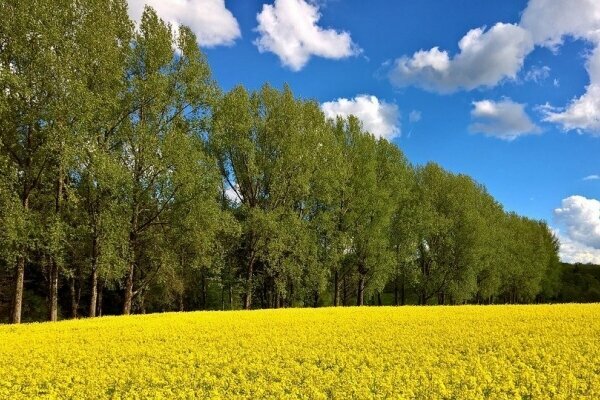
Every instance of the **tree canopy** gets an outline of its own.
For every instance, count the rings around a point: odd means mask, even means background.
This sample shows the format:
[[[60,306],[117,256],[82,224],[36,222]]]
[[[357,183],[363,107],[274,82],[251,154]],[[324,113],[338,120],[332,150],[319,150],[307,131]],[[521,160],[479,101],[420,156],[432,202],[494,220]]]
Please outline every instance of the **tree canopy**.
[[[170,26],[147,6],[138,26],[128,19],[125,0],[55,1],[3,0],[0,6],[0,178],[0,319],[14,322],[120,313],[126,314],[173,310],[381,304],[442,304],[544,301],[557,298],[562,274],[557,241],[545,223],[506,212],[481,185],[466,175],[450,173],[437,164],[413,166],[396,145],[367,132],[356,117],[327,119],[316,101],[297,98],[287,86],[280,90],[267,85],[252,93],[240,85],[225,93],[215,84],[206,58],[189,28]]]

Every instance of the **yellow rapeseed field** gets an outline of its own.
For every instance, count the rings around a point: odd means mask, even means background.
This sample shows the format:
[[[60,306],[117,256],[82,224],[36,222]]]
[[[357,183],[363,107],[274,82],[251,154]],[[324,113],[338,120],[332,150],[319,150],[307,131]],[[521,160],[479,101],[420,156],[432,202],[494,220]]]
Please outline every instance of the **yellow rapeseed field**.
[[[410,307],[295,309],[254,311],[173,313],[0,327],[0,399],[73,398],[89,399],[104,398],[127,399],[156,398],[253,398],[359,399],[382,398],[432,399],[513,398],[600,399],[600,304],[585,305]]]

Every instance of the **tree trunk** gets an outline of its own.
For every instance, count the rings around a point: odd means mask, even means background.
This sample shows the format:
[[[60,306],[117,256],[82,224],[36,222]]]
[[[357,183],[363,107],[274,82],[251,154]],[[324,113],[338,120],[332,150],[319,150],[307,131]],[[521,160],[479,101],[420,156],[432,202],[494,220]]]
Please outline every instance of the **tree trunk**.
[[[204,311],[207,307],[207,289],[205,272],[203,271],[201,274],[201,307]]]
[[[20,254],[17,257],[15,271],[15,282],[10,322],[14,324],[18,324],[21,323],[24,286],[25,264],[25,248],[23,247]],[[24,183],[22,202],[22,206],[24,210],[29,210],[29,192],[26,185]]]
[[[339,304],[339,272],[336,270],[334,274],[334,292],[333,305],[337,307]]]
[[[221,310],[225,310],[225,287],[222,283],[221,292]]]
[[[134,293],[133,291],[134,283],[134,277],[137,259],[137,247],[139,223],[139,206],[137,193],[135,188],[139,182],[141,174],[141,170],[136,159],[134,183],[134,192],[133,197],[130,224],[129,243],[129,269],[127,274],[125,286],[124,301],[122,313],[124,315],[129,315],[131,312]]]
[[[58,281],[59,279],[58,266],[55,260],[51,260],[50,264],[49,295],[49,321],[54,322],[58,320]]]
[[[399,287],[398,282],[399,278],[397,275],[394,280],[394,305],[397,306],[399,305]]]
[[[75,277],[71,277],[70,280],[70,285],[71,309],[71,317],[75,320],[78,316],[78,310],[79,306],[77,297],[76,284]]]
[[[60,267],[55,257],[51,257],[50,263],[49,300],[49,320],[55,322],[58,318],[58,284]],[[56,181],[55,204],[55,213],[58,218],[60,218],[62,200],[64,188],[64,182],[62,166],[59,164],[58,176]]]
[[[98,276],[96,268],[93,268],[91,273],[90,296],[89,313],[89,317],[95,317],[96,313],[98,297]]]
[[[98,283],[97,288],[98,286],[97,293],[97,304],[96,311],[95,315],[99,317],[103,316],[102,315],[103,307],[103,290],[104,284],[102,280],[99,280]]]
[[[18,255],[16,263],[16,267],[15,286],[13,300],[11,317],[10,322],[15,324],[19,324],[21,322],[24,285],[25,259],[24,255]]]
[[[247,274],[246,291],[244,295],[244,309],[248,310],[251,308],[252,300],[252,285],[253,272],[254,262],[254,256],[251,256],[247,266]]]
[[[405,305],[406,296],[405,279],[404,274],[402,274],[401,289],[401,305]]]
[[[346,306],[347,304],[348,299],[347,286],[347,282],[346,275],[348,274],[344,274],[343,278],[343,282],[342,291],[343,292],[342,305]]]
[[[133,283],[135,268],[135,264],[133,261],[129,263],[129,270],[127,275],[125,289],[124,297],[123,312],[122,310],[123,315],[129,315],[131,312],[133,296]]]
[[[92,242],[92,257],[91,261],[90,294],[89,317],[95,317],[96,313],[98,293],[98,273],[97,269],[98,257],[98,243],[95,233]]]
[[[357,306],[362,306],[364,305],[364,301],[365,281],[365,276],[361,274],[359,274],[358,288],[357,299]]]

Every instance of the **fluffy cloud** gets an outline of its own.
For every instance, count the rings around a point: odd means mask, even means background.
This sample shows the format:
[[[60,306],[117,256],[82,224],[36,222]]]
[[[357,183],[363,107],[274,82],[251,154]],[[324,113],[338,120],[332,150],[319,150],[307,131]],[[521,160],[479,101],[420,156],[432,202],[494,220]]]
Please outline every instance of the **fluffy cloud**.
[[[520,25],[530,32],[536,44],[556,49],[561,45],[565,36],[569,36],[591,42],[597,47],[588,57],[586,67],[590,77],[590,82],[583,95],[574,99],[564,108],[558,108],[547,105],[541,108],[545,115],[545,121],[557,124],[565,131],[576,130],[600,136],[600,2],[596,0],[530,0],[522,15]]]
[[[401,57],[395,61],[389,75],[391,82],[400,87],[413,85],[427,90],[445,93],[453,92],[460,89],[470,90],[480,86],[493,86],[504,79],[514,79],[521,68],[525,58],[532,50],[534,46],[530,33],[517,25],[511,24],[498,23],[486,32],[483,28],[471,29],[458,43],[460,52],[452,58],[447,52],[436,47],[429,50],[420,50],[411,57]]]
[[[600,264],[600,201],[593,199],[589,199],[582,196],[571,196],[562,200],[561,207],[554,210],[555,218],[560,225],[565,228],[565,235],[559,230],[554,231],[560,241],[560,256],[563,261],[573,263],[577,262],[584,263],[591,263]]]
[[[577,196],[571,196],[562,200],[561,207],[554,210],[554,214],[557,221],[566,228],[566,234],[570,240],[591,248],[600,249],[600,201],[576,195]]]
[[[335,101],[326,102],[321,105],[323,111],[328,118],[334,118],[338,116],[346,117],[352,114],[362,121],[364,128],[375,136],[391,139],[400,135],[399,116],[399,111],[397,105],[379,100],[376,96],[360,95],[352,99],[340,98]]]
[[[521,135],[539,133],[540,129],[532,122],[526,113],[524,104],[516,103],[509,99],[504,99],[498,102],[490,100],[484,100],[472,102],[474,107],[470,113],[474,121],[469,127],[469,130],[474,133],[482,133],[488,136],[496,137],[505,140],[513,140]]]
[[[465,35],[459,43],[460,52],[452,58],[447,52],[435,47],[429,50],[418,51],[411,57],[404,56],[396,60],[390,74],[390,81],[397,86],[416,86],[427,90],[444,93],[460,90],[469,90],[483,86],[493,86],[505,79],[515,78],[518,71],[522,68],[524,60],[536,45],[545,46],[557,51],[566,36],[585,40],[595,45],[595,49],[588,58],[586,66],[590,76],[590,82],[581,96],[572,100],[566,107],[559,108],[548,105],[541,107],[546,122],[557,124],[566,131],[575,130],[600,136],[600,0],[530,0],[522,15],[518,25],[498,23],[487,32],[480,28],[472,30]],[[539,81],[548,77],[549,68],[544,67],[531,69],[525,76],[525,80]],[[555,78],[554,87],[560,83]]]
[[[333,59],[339,59],[358,54],[361,50],[353,42],[349,33],[336,31],[332,29],[325,29],[317,25],[320,18],[319,10],[317,4],[311,4],[304,0],[276,0],[273,5],[264,4],[262,10],[257,16],[258,25],[256,29],[260,36],[255,42],[260,52],[271,52],[277,55],[283,64],[295,71],[302,69],[313,55]]]
[[[161,18],[175,25],[183,24],[190,27],[197,37],[198,42],[201,46],[210,47],[221,45],[231,45],[241,35],[238,23],[230,11],[226,9],[224,0],[128,0],[130,18],[136,21],[140,20],[145,5],[153,7]]]
[[[564,36],[568,35],[577,38],[589,39],[597,36],[600,29],[600,2],[596,0],[530,0],[522,15],[520,25],[531,33],[535,43],[549,47],[554,48],[561,44]]]
[[[570,263],[587,263],[600,264],[600,249],[594,248],[575,241],[566,236],[562,235],[557,231],[556,233],[560,243],[560,247],[559,254],[562,261]]]
[[[600,180],[600,175],[592,174],[594,175],[590,175],[583,178],[582,180],[587,181],[596,180]]]
[[[586,88],[585,94],[573,100],[564,108],[558,108],[547,105],[541,108],[545,115],[544,120],[548,122],[559,124],[564,131],[577,130],[595,135],[600,135],[600,46],[598,46],[588,58],[586,67],[590,78],[590,83]]]

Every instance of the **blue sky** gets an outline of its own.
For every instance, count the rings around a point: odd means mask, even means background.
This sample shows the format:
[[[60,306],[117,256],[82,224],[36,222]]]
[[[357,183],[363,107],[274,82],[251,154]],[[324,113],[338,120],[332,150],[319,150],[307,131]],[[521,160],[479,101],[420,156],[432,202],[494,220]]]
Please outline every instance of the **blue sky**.
[[[287,82],[297,96],[318,100],[329,115],[355,113],[362,115],[366,126],[397,144],[415,165],[433,161],[452,171],[469,174],[486,187],[509,211],[548,221],[563,241],[562,255],[564,260],[600,262],[600,201],[600,162],[600,49],[600,4],[594,0],[506,0],[500,1],[460,0],[326,0],[316,1],[294,0],[259,1],[249,0],[129,0],[134,19],[144,3],[154,6],[164,19],[191,26],[195,30],[218,82],[226,90],[240,83],[253,90],[267,82],[279,88]]]

